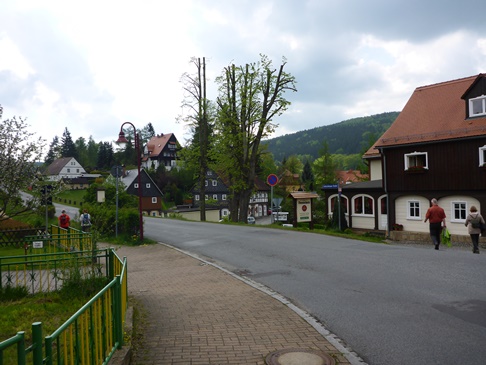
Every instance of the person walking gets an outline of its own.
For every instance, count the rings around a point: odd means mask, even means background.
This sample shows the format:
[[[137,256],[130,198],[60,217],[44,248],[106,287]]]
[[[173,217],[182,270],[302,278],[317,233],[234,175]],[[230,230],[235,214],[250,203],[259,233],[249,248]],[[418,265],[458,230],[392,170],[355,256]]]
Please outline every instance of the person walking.
[[[470,206],[470,212],[466,219],[465,225],[468,229],[468,233],[471,238],[473,246],[473,253],[479,254],[479,237],[481,233],[481,225],[486,223],[484,219],[475,206]]]
[[[84,208],[83,213],[80,217],[81,227],[83,232],[89,232],[90,228],[92,224],[91,221],[91,217],[86,208],[85,210]]]
[[[67,214],[65,210],[62,210],[62,213],[58,218],[59,225],[61,228],[68,229],[70,225],[70,218],[68,214]]]
[[[437,199],[433,198],[431,201],[432,206],[427,210],[424,222],[429,221],[429,230],[432,241],[435,247],[435,250],[439,250],[440,240],[441,233],[442,229],[446,227],[446,216],[443,208],[438,205]]]

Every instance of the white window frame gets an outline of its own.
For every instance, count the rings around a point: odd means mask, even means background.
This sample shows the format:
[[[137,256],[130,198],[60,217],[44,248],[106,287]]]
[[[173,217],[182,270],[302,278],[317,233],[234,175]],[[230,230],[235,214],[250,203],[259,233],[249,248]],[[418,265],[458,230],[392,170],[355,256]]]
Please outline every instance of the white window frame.
[[[209,197],[206,193],[205,197],[205,201],[209,200]]]
[[[415,164],[411,164],[411,160],[417,157],[418,156],[425,156],[425,166],[423,166],[424,169],[428,169],[428,153],[426,152],[419,152],[415,151],[415,152],[407,154],[404,155],[404,162],[405,170],[407,170],[412,167],[418,166],[415,160]]]
[[[353,216],[360,216],[373,217],[374,215],[374,208],[375,210],[374,203],[374,198],[369,195],[365,194],[361,194],[354,197],[353,196],[352,203],[352,212]],[[355,208],[355,201],[359,199],[362,199],[363,213],[356,213]],[[372,205],[371,203],[372,212],[370,213],[365,213],[365,203],[364,199],[366,198],[367,199],[371,199]]]
[[[134,183],[134,188],[137,189],[138,189],[138,183]]]
[[[217,186],[217,180],[212,180],[212,185],[213,187]]]
[[[486,145],[479,147],[479,166],[481,167],[486,164]]]
[[[460,223],[464,223],[468,214],[468,205],[466,201],[451,201],[451,216],[450,221],[453,222]],[[458,212],[460,214],[462,211],[464,219],[460,216],[458,218]]]
[[[407,203],[407,219],[412,220],[421,220],[421,210],[420,201],[418,200],[409,200]],[[418,210],[417,214],[412,214],[411,215],[412,209],[413,211]]]
[[[222,199],[223,201],[227,200],[227,195],[226,194],[222,194]]]
[[[208,184],[208,180],[205,180],[205,185],[207,188]]]
[[[146,183],[146,188],[150,188],[151,187],[150,183]]]
[[[333,210],[332,203],[333,199],[338,198],[338,194],[334,194],[330,196],[329,195],[328,204],[328,214],[331,215],[333,214]],[[341,194],[341,199],[345,201],[342,205],[344,207],[345,211],[344,213],[346,217],[348,214],[348,204],[349,200],[346,196],[342,195]]]
[[[157,203],[157,197],[152,197],[152,202],[153,204]]]
[[[481,95],[481,96],[474,98],[469,99],[469,117],[473,117],[482,116],[486,115],[486,95]],[[473,111],[473,103],[475,103],[478,102],[481,104],[481,112],[474,114]]]
[[[218,198],[217,194],[213,194],[213,200],[218,200]]]
[[[200,199],[199,193],[198,195],[197,193],[194,197],[196,201],[199,201]]]

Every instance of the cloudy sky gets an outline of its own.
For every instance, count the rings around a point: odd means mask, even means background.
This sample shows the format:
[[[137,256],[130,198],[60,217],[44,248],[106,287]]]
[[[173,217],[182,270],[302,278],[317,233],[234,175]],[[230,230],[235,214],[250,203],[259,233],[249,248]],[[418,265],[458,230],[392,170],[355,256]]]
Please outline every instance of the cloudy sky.
[[[128,121],[140,129],[152,122],[156,133],[174,133],[181,143],[187,138],[187,127],[175,121],[181,113],[183,94],[180,78],[184,72],[194,72],[190,57],[206,57],[210,99],[216,98],[214,81],[224,67],[232,63],[238,65],[258,61],[260,53],[268,55],[277,67],[284,56],[287,60],[286,70],[296,77],[298,92],[286,94],[292,104],[286,114],[275,120],[279,125],[276,136],[339,122],[350,118],[390,111],[400,111],[416,87],[486,72],[486,1],[482,0],[253,0],[181,0],[168,2],[156,0],[125,1],[1,0],[0,5],[0,103],[4,109],[3,118],[25,117],[35,133],[49,143],[67,127],[73,139],[93,137],[96,142],[116,140],[121,124]]]

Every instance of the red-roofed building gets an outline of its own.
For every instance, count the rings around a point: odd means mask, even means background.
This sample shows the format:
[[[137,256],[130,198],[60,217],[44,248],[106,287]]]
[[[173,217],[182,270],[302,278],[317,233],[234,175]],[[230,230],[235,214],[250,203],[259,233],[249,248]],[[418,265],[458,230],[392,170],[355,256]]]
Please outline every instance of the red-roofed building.
[[[176,164],[177,158],[177,151],[181,148],[173,132],[168,134],[162,134],[152,137],[145,146],[144,149],[142,159],[142,166],[147,169],[156,169],[161,165],[165,166],[166,170],[171,170]]]
[[[370,166],[370,181],[342,186],[342,198],[345,202],[349,227],[392,231],[394,224],[402,225],[404,231],[428,233],[428,224],[424,223],[425,214],[432,198],[437,198],[446,213],[448,230],[453,234],[467,236],[467,230],[463,224],[472,204],[480,211],[486,207],[486,73],[474,76],[416,88],[400,115],[390,127],[363,156]],[[336,191],[329,191],[329,207],[338,195]]]

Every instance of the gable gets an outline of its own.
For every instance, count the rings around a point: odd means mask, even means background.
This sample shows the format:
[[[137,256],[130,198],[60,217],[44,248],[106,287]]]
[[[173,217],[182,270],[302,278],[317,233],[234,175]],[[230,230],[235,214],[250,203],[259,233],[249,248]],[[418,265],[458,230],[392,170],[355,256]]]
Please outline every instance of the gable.
[[[484,84],[484,74],[480,75],[417,88],[412,95],[402,111],[392,125],[364,156],[371,156],[375,153],[377,148],[401,145],[442,141],[453,139],[476,137],[486,135],[486,116],[471,119],[467,117],[466,106],[463,96],[467,90],[477,92]],[[475,83],[477,83],[477,87],[472,87]]]
[[[173,132],[168,134],[163,134],[155,136],[150,139],[146,145],[146,152],[150,158],[155,158],[163,156],[163,151],[170,151],[175,152],[178,147],[178,142]]]

